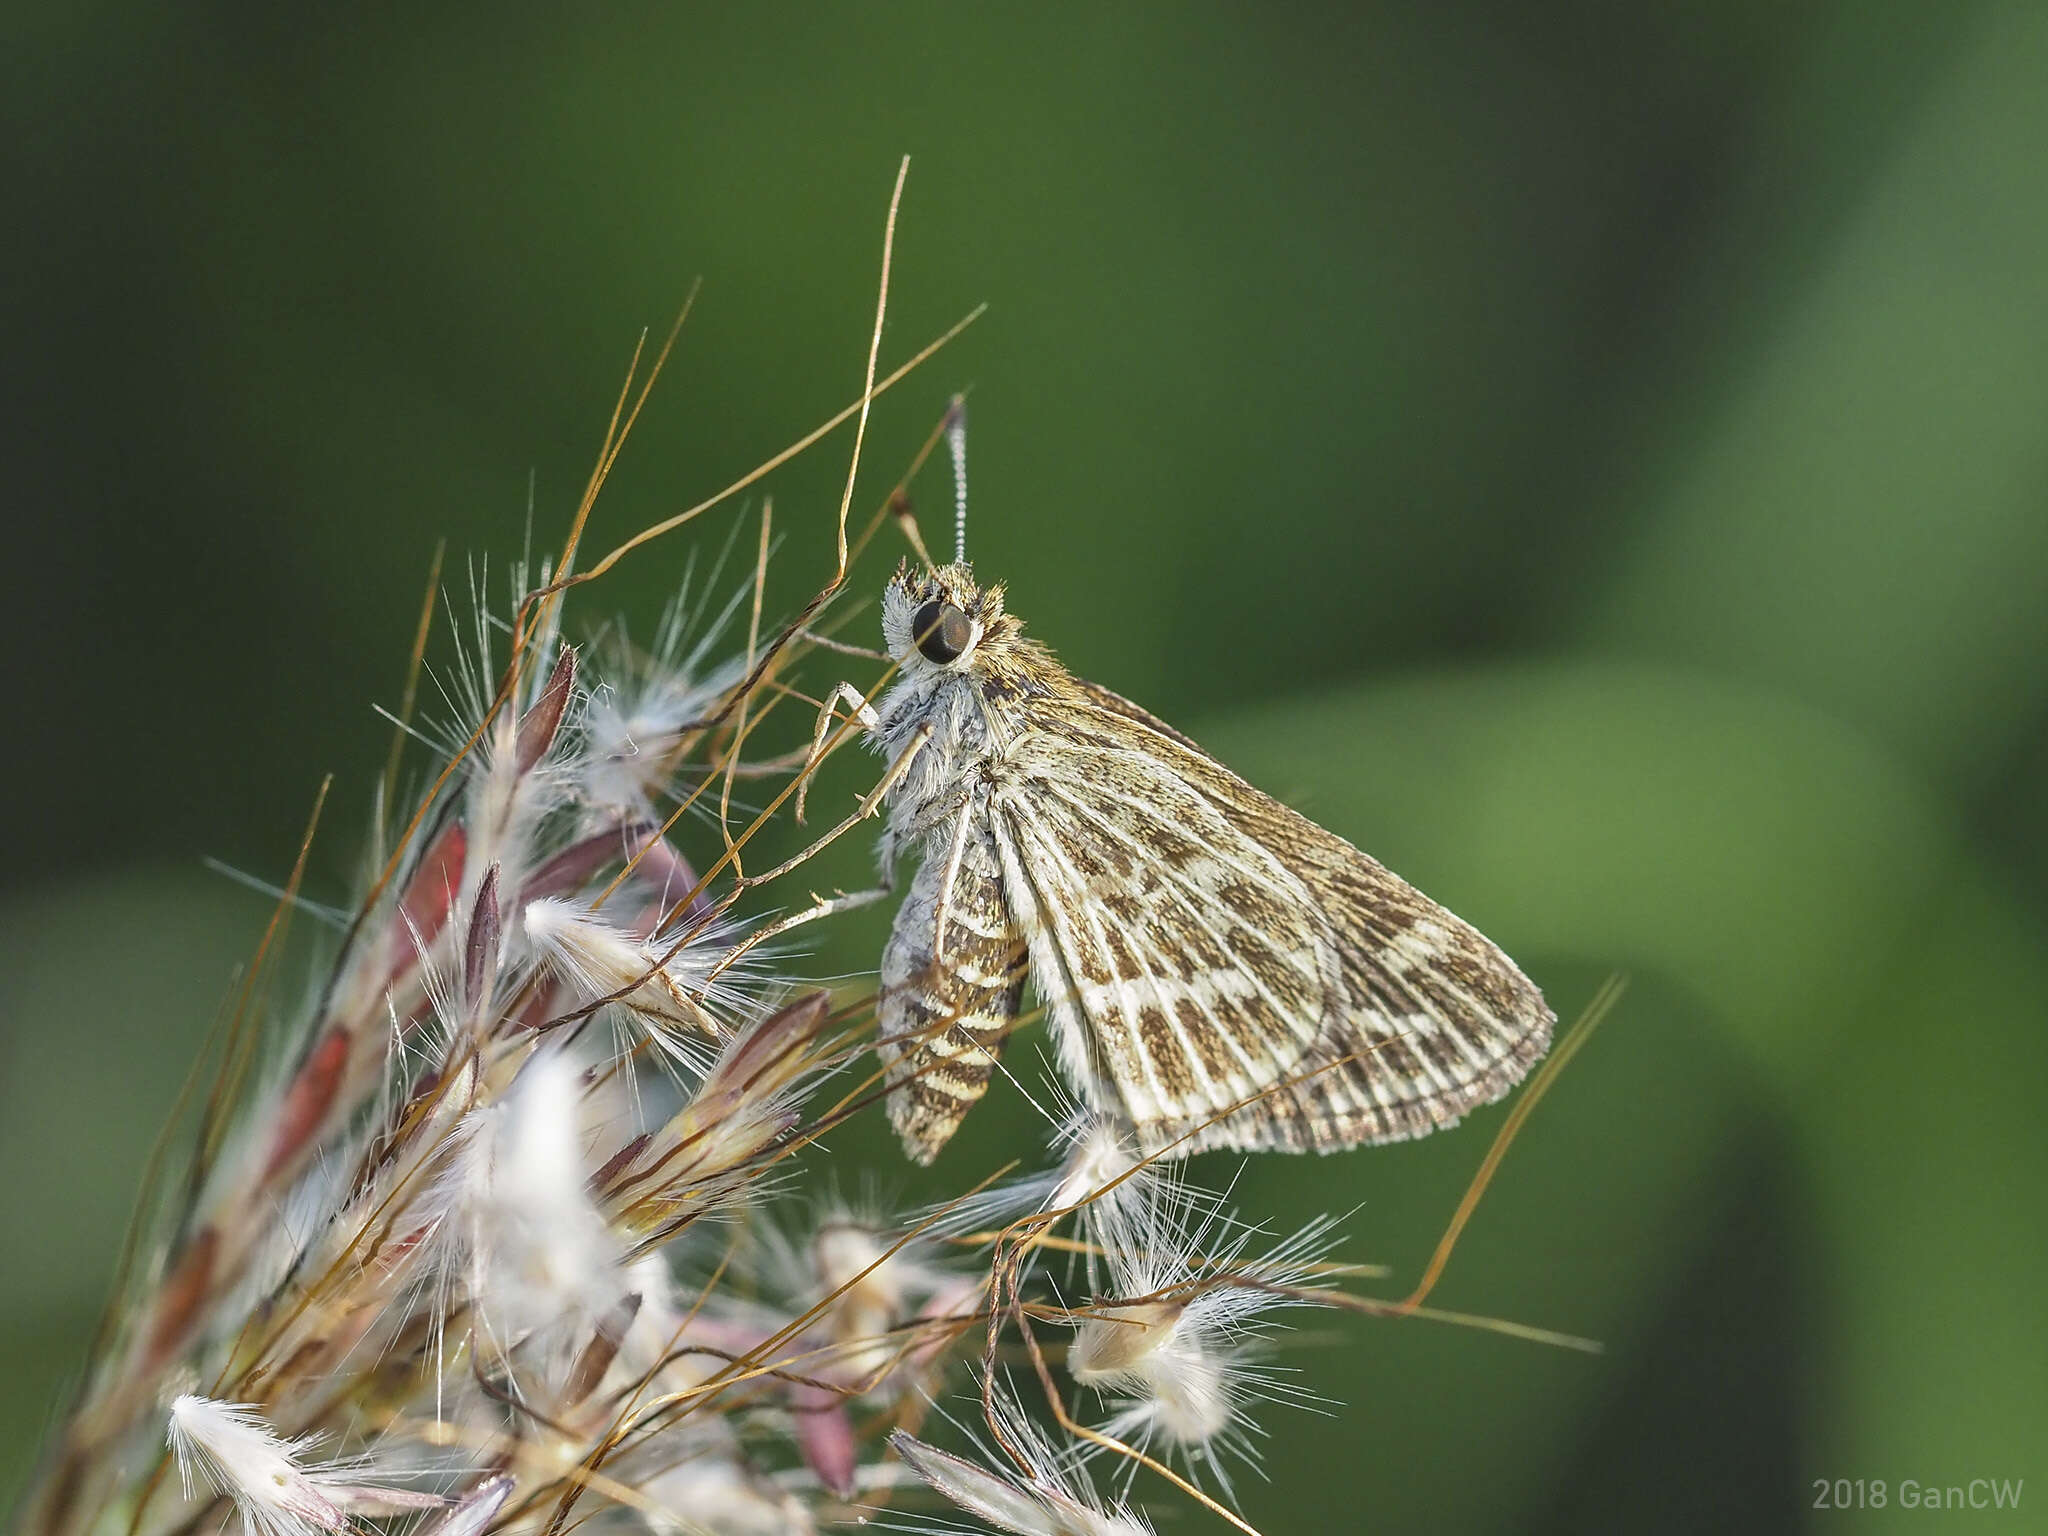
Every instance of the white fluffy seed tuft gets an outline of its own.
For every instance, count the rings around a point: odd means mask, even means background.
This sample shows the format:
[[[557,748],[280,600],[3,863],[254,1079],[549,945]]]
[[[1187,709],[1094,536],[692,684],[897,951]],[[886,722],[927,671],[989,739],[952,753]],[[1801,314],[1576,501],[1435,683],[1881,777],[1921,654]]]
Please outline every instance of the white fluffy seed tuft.
[[[1258,1233],[1235,1220],[1209,1195],[1162,1174],[1146,1191],[1146,1199],[1109,1217],[1119,1234],[1102,1255],[1110,1292],[1079,1316],[1067,1362],[1076,1381],[1101,1393],[1118,1395],[1107,1430],[1142,1447],[1158,1444],[1196,1468],[1207,1468],[1226,1492],[1231,1488],[1227,1460],[1255,1462],[1253,1403],[1300,1397],[1258,1359],[1274,1311],[1313,1302],[1303,1291],[1328,1245],[1329,1225],[1320,1221],[1262,1253],[1252,1251]]]
[[[650,945],[618,929],[573,902],[558,898],[530,901],[525,910],[524,931],[544,965],[582,991],[584,1001],[611,996],[624,1008],[661,1026],[648,1031],[657,1043],[674,1052],[678,1046],[667,1031],[677,1029],[716,1039],[725,1033],[701,1002],[704,966],[696,962],[690,946]]]
[[[1029,1473],[996,1471],[936,1449],[899,1430],[890,1436],[890,1445],[907,1466],[930,1487],[964,1511],[1013,1536],[1152,1536],[1149,1524],[1125,1506],[1103,1507],[1090,1490],[1073,1485],[1074,1474],[1063,1471],[1042,1442],[1033,1442],[1026,1452],[1033,1464]],[[1041,1465],[1036,1450],[1048,1452]]]
[[[175,1397],[168,1414],[167,1435],[188,1498],[204,1489],[231,1499],[249,1531],[260,1536],[307,1536],[316,1531],[342,1533],[351,1530],[351,1513],[375,1515],[440,1507],[444,1501],[435,1496],[363,1482],[364,1467],[360,1462],[324,1465],[304,1460],[313,1440],[280,1437],[253,1405],[228,1403],[193,1394]]]
[[[440,1229],[442,1241],[459,1244],[460,1266],[481,1326],[503,1352],[527,1337],[607,1314],[623,1294],[623,1244],[589,1194],[584,1078],[574,1062],[559,1050],[545,1049],[528,1058],[507,1095],[471,1110],[456,1133],[456,1152],[441,1190],[450,1210]]]

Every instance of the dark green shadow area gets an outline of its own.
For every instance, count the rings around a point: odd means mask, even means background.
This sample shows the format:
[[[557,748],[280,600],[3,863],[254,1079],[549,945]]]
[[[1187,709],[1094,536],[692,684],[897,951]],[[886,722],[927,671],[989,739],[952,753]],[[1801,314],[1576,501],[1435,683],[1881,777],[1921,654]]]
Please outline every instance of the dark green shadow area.
[[[322,774],[339,775],[308,889],[345,902],[402,667],[431,550],[446,535],[454,609],[477,583],[498,603],[529,500],[537,547],[560,536],[633,342],[703,274],[704,295],[591,529],[600,548],[741,474],[853,397],[865,351],[883,206],[899,154],[913,154],[884,363],[987,300],[988,318],[876,412],[858,505],[872,507],[957,388],[973,389],[976,561],[1073,668],[1144,702],[1502,939],[1571,1014],[1618,967],[1634,989],[1517,1147],[1435,1300],[1603,1339],[1599,1359],[1440,1326],[1332,1320],[1279,1358],[1344,1407],[1269,1414],[1271,1485],[1242,1485],[1267,1536],[1298,1530],[1933,1529],[1925,1512],[1812,1515],[1804,1478],[2027,1477],[2048,1489],[2042,1114],[2048,986],[2048,297],[2048,12],[2037,4],[1385,0],[1326,7],[621,6],[570,14],[462,2],[419,14],[207,4],[25,4],[0,24],[4,318],[16,388],[0,420],[19,645],[6,676],[0,983],[0,1347],[18,1380],[0,1408],[0,1502],[89,1326],[145,1152],[264,908],[196,868],[203,853],[279,878]],[[1495,1109],[1454,1135],[1326,1162],[1254,1162],[1238,1190],[1275,1228],[1354,1206],[1346,1252],[1413,1278],[1499,1119]],[[891,1198],[938,1196],[1038,1145],[1037,1122],[1007,1090],[982,1106],[933,1176],[907,1171],[877,1123],[833,1140]],[[785,538],[768,608],[786,613],[822,578],[845,434],[765,484]],[[759,501],[634,555],[571,622],[623,614],[644,638],[691,556],[752,535]],[[810,976],[871,971],[888,917],[872,910],[786,960]],[[864,836],[805,871],[820,887],[867,882]],[[873,760],[848,752],[820,788],[827,810],[872,782]],[[856,572],[871,598],[895,546]]]
[[[154,870],[81,882],[0,907],[0,1018],[38,1022],[0,1037],[0,1233],[0,1354],[15,1386],[0,1396],[0,1507],[7,1507],[34,1460],[43,1433],[81,1369],[150,1153],[244,962],[260,939],[268,902],[204,871]],[[303,972],[288,968],[284,996],[291,998]]]

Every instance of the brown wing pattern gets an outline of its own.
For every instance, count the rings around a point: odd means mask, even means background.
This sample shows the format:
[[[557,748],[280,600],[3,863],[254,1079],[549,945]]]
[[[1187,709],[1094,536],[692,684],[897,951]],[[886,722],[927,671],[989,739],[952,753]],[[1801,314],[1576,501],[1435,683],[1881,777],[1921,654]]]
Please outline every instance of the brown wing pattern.
[[[929,1164],[987,1088],[1003,1042],[1020,1009],[1025,976],[1024,945],[1010,922],[992,837],[985,818],[968,826],[941,910],[941,892],[947,881],[949,858],[926,857],[897,915],[881,964],[877,1048],[885,1067],[890,1117],[909,1156]]]
[[[1547,1050],[1554,1019],[1535,987],[1490,940],[1347,843],[1238,779],[1182,735],[1115,694],[1083,683],[1082,702],[1035,714],[1002,762],[995,802],[995,841],[1014,928],[1023,940],[1071,1076],[1132,1122],[1146,1148],[1329,1149],[1423,1135],[1506,1093]]]

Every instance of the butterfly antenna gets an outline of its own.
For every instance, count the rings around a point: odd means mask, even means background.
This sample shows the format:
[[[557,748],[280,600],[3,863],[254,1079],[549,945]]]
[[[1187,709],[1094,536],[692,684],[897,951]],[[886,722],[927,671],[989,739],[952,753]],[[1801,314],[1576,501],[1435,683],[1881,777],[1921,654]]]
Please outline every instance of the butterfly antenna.
[[[955,395],[950,405],[945,431],[954,472],[955,486],[956,537],[955,563],[964,565],[966,561],[967,480],[966,475],[966,412],[964,395]]]

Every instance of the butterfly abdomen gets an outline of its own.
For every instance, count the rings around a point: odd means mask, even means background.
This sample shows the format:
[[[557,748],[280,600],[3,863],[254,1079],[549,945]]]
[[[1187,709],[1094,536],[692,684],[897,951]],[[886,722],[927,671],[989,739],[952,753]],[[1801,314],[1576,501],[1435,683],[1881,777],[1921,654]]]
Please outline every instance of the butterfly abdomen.
[[[1025,946],[1008,921],[993,849],[985,834],[964,838],[956,865],[945,847],[926,857],[897,917],[881,966],[877,1046],[885,1064],[891,1119],[910,1157],[929,1164],[986,1090],[1005,1039],[1019,1015],[1026,972]]]

